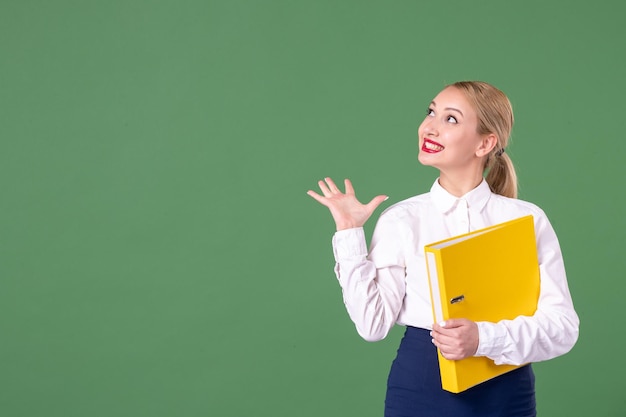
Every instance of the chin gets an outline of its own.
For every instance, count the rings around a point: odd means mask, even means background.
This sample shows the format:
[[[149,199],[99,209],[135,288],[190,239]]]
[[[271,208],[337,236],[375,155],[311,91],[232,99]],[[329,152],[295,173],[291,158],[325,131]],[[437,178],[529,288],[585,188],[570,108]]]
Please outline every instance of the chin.
[[[429,157],[430,155],[423,152],[419,152],[418,155],[418,160],[422,165],[427,166],[432,166],[433,164]]]

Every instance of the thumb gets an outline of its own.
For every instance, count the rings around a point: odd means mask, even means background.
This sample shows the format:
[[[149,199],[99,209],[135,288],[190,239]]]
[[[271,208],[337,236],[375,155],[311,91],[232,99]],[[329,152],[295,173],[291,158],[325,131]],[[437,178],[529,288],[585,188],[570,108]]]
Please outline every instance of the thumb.
[[[466,324],[466,320],[464,319],[456,319],[453,318],[446,320],[444,325],[441,326],[444,327],[448,329],[454,328],[461,327]]]
[[[366,205],[366,206],[369,211],[372,212],[383,202],[387,200],[389,197],[385,195],[380,195],[375,197]]]

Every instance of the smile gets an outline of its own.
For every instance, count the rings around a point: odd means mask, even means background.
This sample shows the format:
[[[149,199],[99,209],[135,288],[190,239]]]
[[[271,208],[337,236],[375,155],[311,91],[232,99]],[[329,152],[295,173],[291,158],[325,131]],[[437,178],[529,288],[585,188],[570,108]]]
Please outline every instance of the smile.
[[[424,141],[422,145],[421,150],[428,153],[436,153],[441,151],[445,148],[442,145],[428,139],[424,139]]]

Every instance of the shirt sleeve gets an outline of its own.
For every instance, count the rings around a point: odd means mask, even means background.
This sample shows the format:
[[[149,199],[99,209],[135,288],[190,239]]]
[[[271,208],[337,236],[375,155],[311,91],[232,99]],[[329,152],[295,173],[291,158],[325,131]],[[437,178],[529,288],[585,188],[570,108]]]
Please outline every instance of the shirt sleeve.
[[[572,348],[578,339],[579,329],[579,319],[574,309],[568,286],[562,255],[557,236],[544,213],[535,214],[535,226],[540,272],[540,293],[537,310],[533,316],[521,316],[511,320],[506,320],[496,323],[478,322],[479,334],[479,345],[475,356],[487,356],[497,364],[509,364],[516,365],[547,360],[566,353]]]
[[[384,339],[395,323],[402,305],[405,292],[405,270],[399,235],[394,232],[397,228],[392,221],[387,220],[382,215],[373,234],[371,249],[368,256],[364,231],[361,227],[336,232],[333,238],[333,249],[336,263],[335,272],[342,289],[344,305],[360,336],[369,341],[376,341]]]

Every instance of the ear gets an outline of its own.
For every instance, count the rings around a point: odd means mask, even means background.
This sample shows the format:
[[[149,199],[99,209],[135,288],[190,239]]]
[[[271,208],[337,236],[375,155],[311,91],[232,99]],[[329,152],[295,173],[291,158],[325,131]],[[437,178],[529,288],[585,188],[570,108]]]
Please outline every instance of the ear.
[[[493,132],[484,136],[476,149],[475,153],[477,157],[481,158],[489,154],[493,150],[497,143],[497,136]]]

